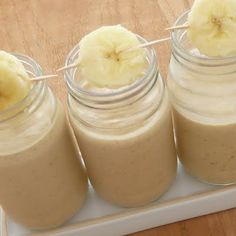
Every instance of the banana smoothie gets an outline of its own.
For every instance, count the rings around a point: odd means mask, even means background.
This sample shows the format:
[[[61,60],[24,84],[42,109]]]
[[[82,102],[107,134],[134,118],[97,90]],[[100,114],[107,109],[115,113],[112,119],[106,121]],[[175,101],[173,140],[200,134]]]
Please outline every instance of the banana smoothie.
[[[0,204],[8,216],[18,223],[34,229],[48,228],[55,227],[62,224],[76,213],[84,203],[87,191],[87,176],[79,158],[78,151],[72,136],[62,105],[54,96],[50,89],[46,86],[45,82],[39,82],[32,84],[28,94],[24,95],[14,100],[16,92],[25,91],[17,85],[25,85],[19,81],[11,84],[15,94],[9,94],[12,102],[8,102],[2,93],[0,102],[4,109],[0,111]],[[3,62],[0,63],[0,70],[1,78],[13,77],[7,80],[9,81],[2,80],[2,85],[11,81],[18,75],[19,65],[13,71],[13,67],[8,67],[8,60],[2,67]],[[37,64],[31,59],[25,56],[17,55],[30,73],[39,74]],[[12,63],[10,60],[10,65],[15,63],[14,59]],[[6,73],[9,69],[11,73]],[[5,105],[6,101],[9,105]]]
[[[195,120],[194,117],[189,117],[181,113],[174,109],[173,114],[176,133],[176,137],[179,157],[188,172],[206,182],[221,184],[230,184],[236,182],[236,147],[235,143],[236,137],[236,122],[222,124],[206,123],[200,120]]]
[[[131,207],[142,205],[154,200],[167,191],[176,174],[176,157],[173,139],[171,115],[167,97],[165,97],[162,105],[159,110],[151,119],[146,122],[141,122],[130,130],[124,128],[116,129],[110,134],[106,130],[102,130],[89,128],[71,118],[71,120],[88,172],[89,178],[97,193],[105,199],[116,204],[127,207]]]
[[[236,75],[235,71],[236,63],[236,51],[235,36],[236,24],[234,18],[231,13],[235,15],[236,3],[232,1],[202,1],[195,1],[191,11],[186,13],[177,20],[176,25],[183,25],[187,23],[189,26],[185,29],[179,30],[172,33],[172,55],[169,67],[169,77],[167,81],[171,102],[173,106],[173,117],[176,136],[177,150],[179,158],[187,171],[192,175],[204,182],[223,185],[236,183],[236,86]]]
[[[68,101],[70,120],[76,136],[88,173],[91,183],[98,194],[107,201],[126,207],[131,207],[143,205],[155,200],[165,193],[176,176],[176,154],[174,145],[173,132],[170,109],[164,83],[156,66],[156,57],[153,49],[140,49],[132,51],[125,51],[136,46],[140,43],[137,36],[120,26],[106,26],[84,37],[79,45],[79,60],[82,66],[77,75],[79,79],[77,83],[73,69],[66,79],[70,94]],[[87,54],[87,45],[90,49],[92,44],[97,57],[90,58]],[[74,53],[78,52],[78,47],[75,47],[68,58],[74,58]]]

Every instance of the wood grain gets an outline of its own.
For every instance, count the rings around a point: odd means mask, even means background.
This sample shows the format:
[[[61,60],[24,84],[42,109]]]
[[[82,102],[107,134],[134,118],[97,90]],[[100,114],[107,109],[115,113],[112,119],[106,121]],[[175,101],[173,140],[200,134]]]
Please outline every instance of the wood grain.
[[[80,40],[82,36],[102,25],[121,24],[144,37],[148,40],[156,39],[168,36],[168,32],[163,31],[164,28],[170,26],[180,14],[191,6],[193,0],[84,0],[0,0],[0,45],[3,50],[26,54],[34,58],[42,67],[46,73],[54,73],[56,69],[63,65],[66,56],[70,49]],[[232,236],[236,235],[236,209],[188,220],[137,233],[131,234],[135,236],[200,236],[210,235],[215,236]],[[168,43],[164,43],[160,46],[155,46],[158,54],[160,69],[164,77],[166,76],[170,51]],[[65,105],[66,93],[66,89],[61,76],[58,80],[51,80],[49,83],[53,90],[63,102]]]

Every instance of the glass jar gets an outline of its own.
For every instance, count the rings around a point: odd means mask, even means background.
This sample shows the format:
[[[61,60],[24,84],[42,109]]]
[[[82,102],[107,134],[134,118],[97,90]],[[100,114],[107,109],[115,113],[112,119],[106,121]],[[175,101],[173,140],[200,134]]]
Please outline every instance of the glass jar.
[[[77,210],[81,207],[85,199],[87,191],[87,177],[84,169],[78,157],[78,150],[72,137],[62,105],[55,97],[44,81],[34,83],[28,96],[20,102],[7,109],[0,112],[0,204],[6,213],[17,222],[25,226],[32,228],[48,228],[57,226],[63,223],[75,214]],[[39,65],[29,57],[21,55],[14,55],[22,62],[30,76],[42,76],[42,71]]]
[[[198,50],[190,43],[185,30],[179,30],[172,33],[172,55],[169,67],[169,76],[167,83],[171,102],[173,106],[173,114],[178,156],[187,171],[192,175],[205,182],[216,184],[231,184],[236,182],[236,82],[236,57],[220,58],[209,58],[200,54]],[[181,25],[187,22],[188,11],[177,20],[176,25]]]
[[[113,90],[97,88],[87,82],[80,77],[78,69],[70,69],[65,72],[65,80],[69,89],[68,103],[70,120],[75,132],[83,158],[85,162],[90,180],[97,193],[102,197],[108,201],[126,207],[131,207],[145,204],[158,198],[168,189],[176,174],[176,154],[174,144],[171,117],[166,89],[163,81],[157,67],[157,61],[155,53],[153,49],[147,49],[147,60],[149,65],[144,77],[128,86]],[[66,61],[66,65],[74,63],[79,53],[79,44],[69,54]],[[139,36],[141,43],[146,41]]]

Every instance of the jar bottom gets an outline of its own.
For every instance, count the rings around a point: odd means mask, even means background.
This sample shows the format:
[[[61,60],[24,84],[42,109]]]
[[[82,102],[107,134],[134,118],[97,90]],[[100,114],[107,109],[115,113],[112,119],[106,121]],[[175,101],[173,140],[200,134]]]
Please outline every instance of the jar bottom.
[[[95,189],[94,185],[91,184],[97,195],[104,200],[110,203],[123,208],[131,208],[142,207],[152,203],[158,200],[170,189],[174,182],[176,178],[177,169],[176,169],[172,176],[169,180],[169,182],[162,191],[157,194],[154,195],[156,196],[151,197],[148,199],[147,200],[134,203],[133,204],[129,202],[130,203],[125,202],[125,200],[123,201],[112,199],[112,198],[101,193],[100,192],[100,191]]]
[[[64,225],[74,217],[81,209],[84,205],[87,199],[88,189],[88,183],[86,189],[87,189],[85,194],[84,197],[84,198],[81,203],[80,206],[77,207],[73,213],[64,220],[61,222],[54,225],[47,226],[43,227],[44,226],[40,227],[36,227],[28,226],[24,224],[18,223],[18,221],[13,218],[12,219],[9,215],[9,219],[10,218],[15,222],[18,224],[19,224],[33,231],[37,232],[49,230],[53,230]],[[6,216],[8,216],[7,214],[6,212]]]
[[[191,173],[181,161],[180,159],[180,161],[183,167],[185,172],[192,177],[198,181],[205,184],[216,186],[229,186],[234,185],[236,184],[236,180],[232,182],[226,183],[213,182],[205,180],[206,179],[197,176]]]

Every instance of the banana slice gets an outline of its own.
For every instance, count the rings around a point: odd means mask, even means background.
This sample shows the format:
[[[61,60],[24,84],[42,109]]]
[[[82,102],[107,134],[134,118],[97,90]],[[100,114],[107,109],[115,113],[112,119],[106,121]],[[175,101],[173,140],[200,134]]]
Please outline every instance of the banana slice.
[[[195,0],[194,4],[188,17],[188,35],[193,43],[199,50],[199,51],[207,56],[213,56],[223,57],[236,55],[236,0]]]
[[[138,46],[140,43],[136,36],[131,32],[119,25],[113,26],[104,26],[86,35],[80,42],[80,49],[78,61],[79,63],[79,70],[82,77],[92,83],[99,87],[114,88],[118,88],[132,83],[143,75],[147,66],[146,54],[146,50],[142,48],[128,51],[128,49]]]
[[[0,51],[0,111],[5,109],[15,104],[20,101],[25,97],[26,97],[29,92],[31,88],[31,82],[27,73],[22,63],[14,56],[10,54],[3,51]]]

